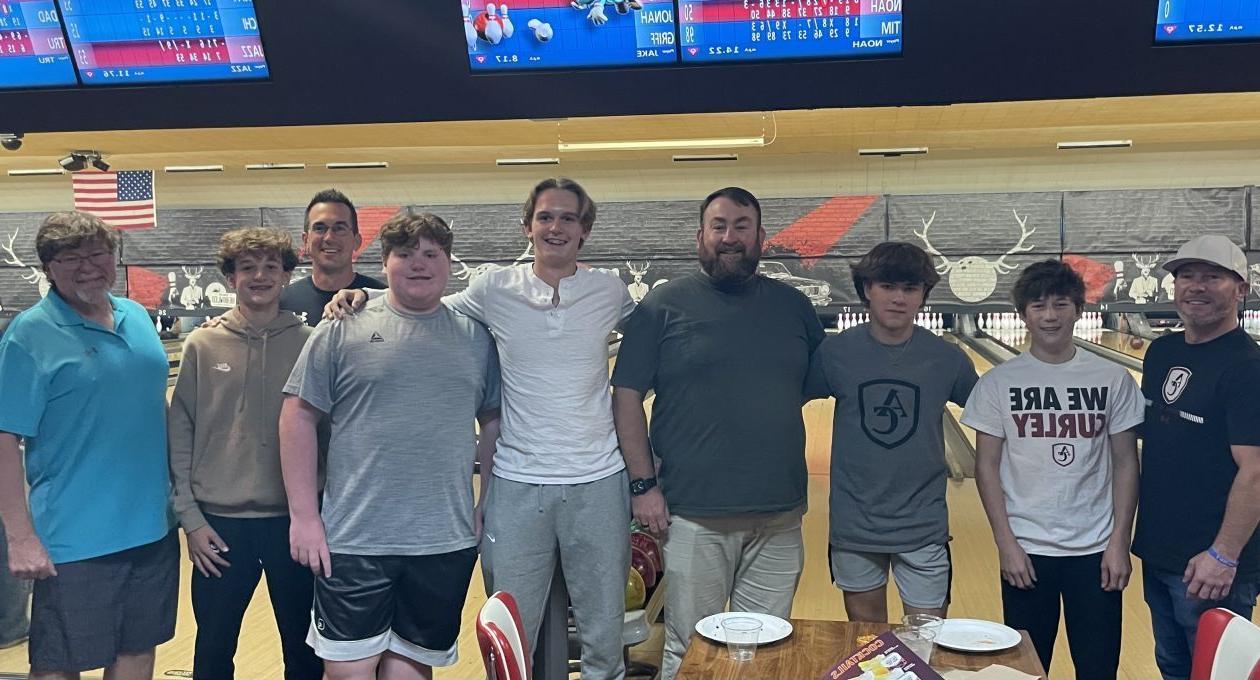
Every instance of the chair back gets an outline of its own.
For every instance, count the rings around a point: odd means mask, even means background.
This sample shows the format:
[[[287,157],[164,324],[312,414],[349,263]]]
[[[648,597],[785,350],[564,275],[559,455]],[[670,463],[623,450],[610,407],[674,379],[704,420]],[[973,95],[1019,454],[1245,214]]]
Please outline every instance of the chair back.
[[[1222,608],[1214,608],[1206,611],[1200,616],[1193,657],[1191,680],[1260,680],[1260,627],[1230,611]]]
[[[493,594],[482,607],[477,618],[477,634],[488,676],[493,680],[532,680],[532,671],[524,630],[517,605],[513,597],[508,593],[500,591]]]

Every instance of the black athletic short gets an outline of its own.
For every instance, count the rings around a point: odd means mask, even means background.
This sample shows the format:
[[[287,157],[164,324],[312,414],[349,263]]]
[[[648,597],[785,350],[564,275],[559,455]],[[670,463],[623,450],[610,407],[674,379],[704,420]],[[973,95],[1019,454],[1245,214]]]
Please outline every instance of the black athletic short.
[[[144,652],[173,638],[179,589],[180,550],[176,531],[172,530],[167,536],[153,543],[90,559],[57,564],[57,576],[35,581],[33,588],[29,658],[32,671],[76,672],[111,666],[119,655]]]
[[[421,556],[370,556],[335,554],[331,555],[332,577],[316,579],[313,618],[309,640],[321,658],[332,661],[351,661],[372,657],[388,650],[429,666],[445,666],[454,663],[462,611],[477,553],[476,546],[453,552]]]

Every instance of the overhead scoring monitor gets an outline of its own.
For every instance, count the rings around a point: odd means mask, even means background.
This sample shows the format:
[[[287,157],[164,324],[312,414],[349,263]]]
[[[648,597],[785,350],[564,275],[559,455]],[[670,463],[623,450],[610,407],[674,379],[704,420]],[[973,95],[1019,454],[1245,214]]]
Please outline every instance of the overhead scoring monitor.
[[[902,0],[678,0],[681,56],[683,62],[720,62],[820,58],[843,58],[898,55],[902,49]]]
[[[266,79],[269,75],[252,0],[58,0],[74,59],[79,69],[81,82],[86,86],[252,79]]]
[[[1255,39],[1260,38],[1260,0],[1158,0],[1155,39],[1156,43],[1184,43]]]
[[[659,65],[677,63],[675,0],[462,0],[463,29],[471,70],[479,72],[532,69]]]
[[[53,0],[0,0],[0,89],[8,89],[59,86],[72,86],[77,84],[55,5]]]

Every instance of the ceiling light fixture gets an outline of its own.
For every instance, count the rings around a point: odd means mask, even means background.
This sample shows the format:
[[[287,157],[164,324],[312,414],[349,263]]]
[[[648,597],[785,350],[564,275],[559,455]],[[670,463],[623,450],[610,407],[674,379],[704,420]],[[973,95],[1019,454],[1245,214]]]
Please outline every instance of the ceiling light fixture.
[[[741,137],[719,138],[610,141],[582,142],[557,142],[558,151],[565,152],[598,151],[626,151],[672,149],[699,149],[753,147],[763,147],[767,144],[765,135],[754,137]]]
[[[249,164],[245,165],[245,169],[249,171],[276,170],[303,170],[307,167],[305,163],[262,163],[260,164]]]
[[[163,170],[167,173],[189,173],[212,172],[221,172],[225,169],[223,165],[188,165],[186,166],[166,166]]]
[[[1096,141],[1057,142],[1057,150],[1099,149],[1100,148],[1131,148],[1133,143],[1132,140],[1100,140]]]
[[[16,177],[27,176],[45,176],[62,175],[66,172],[61,168],[42,168],[40,169],[11,169],[7,171],[7,175]]]
[[[869,156],[898,157],[908,155],[923,155],[929,153],[929,147],[925,146],[921,147],[880,148],[874,148],[858,149],[858,156]]]
[[[548,158],[504,158],[496,159],[496,165],[501,166],[529,166],[552,165],[557,165],[561,162],[559,158],[552,157]]]
[[[711,154],[707,155],[676,155],[672,156],[672,161],[677,163],[686,162],[714,162],[735,161],[739,158],[737,154]]]
[[[388,162],[380,161],[378,162],[335,162],[327,163],[325,167],[329,170],[348,169],[364,169],[389,168]]]
[[[109,164],[103,161],[101,152],[94,150],[76,150],[70,152],[67,156],[63,157],[58,160],[59,165],[67,171],[72,172],[84,170],[90,164],[95,168],[103,172],[109,169]]]

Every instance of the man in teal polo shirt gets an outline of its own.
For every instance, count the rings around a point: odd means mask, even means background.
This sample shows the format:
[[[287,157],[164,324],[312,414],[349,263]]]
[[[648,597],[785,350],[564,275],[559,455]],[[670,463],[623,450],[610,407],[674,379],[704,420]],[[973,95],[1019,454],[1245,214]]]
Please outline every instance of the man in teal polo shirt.
[[[9,571],[20,578],[35,579],[29,652],[32,678],[72,678],[82,671],[104,667],[107,677],[152,677],[154,647],[173,637],[178,586],[179,549],[168,507],[169,487],[166,446],[165,391],[169,363],[147,312],[133,301],[112,296],[118,236],[98,218],[83,213],[57,213],[45,218],[36,236],[36,250],[52,288],[46,298],[16,317],[0,342],[0,512],[7,535]],[[27,508],[20,440],[25,440],[25,471],[31,489]]]

